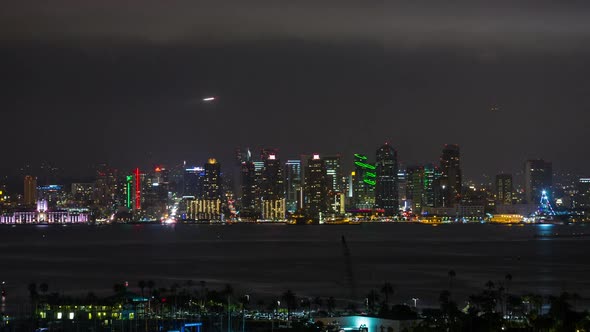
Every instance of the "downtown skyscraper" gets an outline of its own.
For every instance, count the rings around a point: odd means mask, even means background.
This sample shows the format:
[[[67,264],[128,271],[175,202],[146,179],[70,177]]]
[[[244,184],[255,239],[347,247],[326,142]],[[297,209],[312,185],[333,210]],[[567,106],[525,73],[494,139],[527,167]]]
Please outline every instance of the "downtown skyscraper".
[[[240,169],[241,175],[241,179],[240,218],[249,219],[255,220],[260,217],[259,192],[258,181],[256,177],[255,165],[249,158],[242,162]]]
[[[323,213],[327,212],[329,206],[327,175],[325,162],[321,159],[319,155],[315,154],[307,161],[307,165],[305,171],[305,182],[304,186],[305,198],[305,202],[304,206],[308,217],[314,221],[319,221]]]
[[[495,181],[496,196],[495,198],[496,204],[503,204],[508,205],[512,204],[513,198],[513,184],[512,175],[508,174],[497,174]]]
[[[262,173],[262,178],[260,183],[261,195],[261,206],[262,218],[266,220],[284,220],[286,212],[285,203],[285,196],[283,172],[281,161],[277,158],[275,154],[269,153],[264,161],[264,167]]]
[[[387,143],[379,148],[376,153],[376,166],[375,203],[376,208],[384,210],[384,216],[393,216],[397,214],[399,209],[397,172],[398,174],[397,151]]]
[[[36,204],[37,198],[37,180],[34,176],[28,175],[24,177],[24,204],[27,206],[33,206]]]
[[[440,182],[442,191],[443,207],[451,207],[459,203],[461,198],[462,184],[462,173],[460,165],[460,150],[458,145],[452,144],[448,144],[444,146],[440,160],[441,178]]]
[[[302,189],[302,169],[301,160],[287,160],[285,167],[285,180],[286,202],[286,208],[289,213],[293,213],[299,209],[299,208],[303,208],[302,203],[301,195]]]
[[[222,209],[223,190],[222,186],[221,167],[215,158],[210,158],[204,166],[202,184],[203,182],[202,192],[198,198],[189,202],[187,211],[190,220],[223,220]]]
[[[551,194],[552,188],[552,181],[553,177],[552,172],[552,163],[541,159],[536,159],[534,160],[526,160],[524,167],[524,174],[526,202],[529,204],[535,204],[539,202],[544,190]]]
[[[374,208],[375,202],[376,169],[375,165],[369,162],[367,156],[360,154],[354,154],[354,163],[355,167],[353,179],[353,208],[359,210],[370,210]]]

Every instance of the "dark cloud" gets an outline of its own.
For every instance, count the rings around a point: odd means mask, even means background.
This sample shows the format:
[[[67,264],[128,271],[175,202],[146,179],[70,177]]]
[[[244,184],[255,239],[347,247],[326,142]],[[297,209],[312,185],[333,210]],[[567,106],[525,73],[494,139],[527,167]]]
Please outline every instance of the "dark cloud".
[[[187,41],[212,43],[245,40],[262,40],[288,38],[322,41],[362,41],[383,43],[387,48],[445,46],[487,49],[498,48],[528,49],[550,51],[578,49],[590,36],[589,4],[582,2],[523,1],[518,3],[502,1],[370,1],[211,1],[117,1],[113,0],[97,1],[58,0],[49,2],[25,1],[6,6],[0,17],[10,29],[2,29],[2,39],[50,40],[75,39],[105,39],[136,40],[160,43]]]
[[[468,176],[519,170],[525,158],[542,157],[554,161],[556,168],[587,172],[590,159],[579,152],[590,120],[590,69],[585,42],[590,34],[583,2],[566,6],[539,2],[512,7],[500,2],[490,5],[452,2],[434,6],[425,2],[387,4],[383,1],[343,2],[318,2],[190,1],[116,1],[86,2],[57,0],[50,3],[17,2],[10,5],[0,18],[11,29],[2,29],[0,51],[3,137],[15,138],[3,151],[12,158],[5,164],[17,166],[26,161],[53,160],[65,167],[81,168],[105,159],[126,168],[140,163],[188,161],[201,162],[212,154],[229,163],[234,146],[278,146],[285,157],[311,151],[371,154],[386,139],[397,147],[404,163],[436,162],[443,143],[460,143]],[[201,105],[199,99],[212,94],[221,97],[217,104]],[[498,105],[500,112],[488,111]]]

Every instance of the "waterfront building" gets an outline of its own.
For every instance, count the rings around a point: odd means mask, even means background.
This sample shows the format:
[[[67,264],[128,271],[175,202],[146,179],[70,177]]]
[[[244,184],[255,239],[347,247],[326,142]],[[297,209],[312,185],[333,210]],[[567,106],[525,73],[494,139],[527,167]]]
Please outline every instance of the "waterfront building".
[[[328,187],[325,162],[320,157],[318,154],[314,154],[311,158],[307,160],[307,165],[305,173],[305,186],[304,184],[305,198],[304,206],[307,214],[313,221],[320,221],[322,214],[328,211],[329,200],[328,193]]]
[[[0,224],[56,224],[79,223],[86,223],[90,221],[90,211],[86,208],[73,208],[50,210],[45,200],[39,200],[36,204],[36,208],[34,212],[29,209],[26,211],[16,211],[9,213],[0,214]]]
[[[273,154],[268,153],[266,160],[264,162],[264,168],[262,172],[261,188],[262,218],[268,220],[283,220],[285,217],[285,199],[284,180],[282,172],[282,166],[280,160]]]
[[[221,168],[220,163],[218,163],[216,159],[210,158],[207,163],[205,163],[204,167],[203,188],[203,192],[201,198],[214,200],[221,199],[222,195],[222,187]]]
[[[303,207],[298,205],[299,197],[299,193],[302,187],[302,175],[301,160],[287,160],[285,167],[285,178],[286,200],[286,210],[290,213],[294,213],[298,209]]]
[[[452,206],[459,203],[461,199],[462,181],[462,173],[460,163],[460,150],[458,145],[454,144],[448,144],[444,146],[440,159],[441,178],[440,183],[442,191],[443,206]]]
[[[62,207],[65,203],[67,199],[67,195],[63,190],[63,186],[59,185],[52,184],[50,185],[37,186],[37,199],[38,201],[42,200],[48,203],[48,206],[52,208]]]
[[[574,197],[574,204],[573,204],[575,208],[583,208],[587,209],[590,208],[590,178],[579,178],[576,184],[576,193]]]
[[[117,170],[110,167],[106,164],[100,164],[97,169],[97,176],[95,184],[95,188],[94,199],[96,204],[104,215],[110,215],[115,208],[115,203],[119,188],[119,185],[117,175]]]
[[[325,156],[321,158],[325,161],[326,169],[326,178],[327,180],[330,210],[329,212],[340,215],[345,206],[345,202],[341,199],[341,195],[345,187],[343,184],[343,178],[341,166],[341,155],[335,155],[333,156]]]
[[[198,198],[188,202],[187,211],[187,216],[189,220],[193,220],[214,221],[221,221],[223,220],[221,208],[221,198]]]
[[[355,154],[354,157],[355,173],[353,187],[354,196],[353,199],[354,204],[353,208],[359,210],[370,210],[374,208],[375,202],[376,169],[375,165],[371,164],[368,160],[367,156],[359,154]]]
[[[334,156],[326,156],[322,157],[325,163],[326,167],[326,171],[328,186],[329,191],[336,193],[342,191],[341,185],[342,181],[341,160],[341,155],[336,155]]]
[[[29,206],[34,206],[37,200],[37,178],[30,175],[28,175],[24,177],[24,205]]]
[[[210,158],[204,166],[202,172],[202,189],[201,193],[197,195],[195,199],[189,200],[186,201],[186,218],[190,220],[198,220],[217,221],[223,219],[222,208],[223,191],[222,186],[221,168],[216,159]]]
[[[508,174],[498,174],[495,181],[496,185],[496,204],[502,204],[509,205],[513,203],[513,196],[512,198],[513,188],[512,175]]]
[[[261,189],[261,195],[264,200],[277,199],[283,199],[285,195],[284,186],[284,182],[282,166],[280,160],[273,154],[269,154],[267,159],[264,162],[264,167],[262,172]]]
[[[541,159],[534,159],[525,161],[524,170],[525,194],[526,203],[533,204],[538,203],[540,200],[544,190],[552,194],[552,162],[547,162]]]
[[[398,186],[398,197],[399,205],[403,210],[406,205],[406,201],[407,199],[406,195],[407,189],[407,185],[406,168],[400,163],[397,176]]]
[[[438,206],[436,201],[440,200],[440,193],[437,191],[440,187],[440,170],[432,164],[430,163],[425,165],[424,166],[424,176],[423,199],[423,206],[433,207]]]
[[[82,205],[89,205],[91,202],[94,190],[94,183],[71,183],[71,194],[73,199],[77,204]]]
[[[420,214],[422,210],[424,200],[424,180],[425,174],[423,166],[415,165],[417,166],[410,166],[406,168],[406,196],[408,203],[411,207],[413,212],[416,214]]]
[[[485,215],[485,205],[471,205],[457,204],[451,207],[423,207],[422,212],[428,215],[444,217],[453,220],[460,221],[461,219],[476,220],[482,219]]]
[[[201,197],[203,193],[203,181],[205,173],[203,167],[193,167],[191,168],[185,168],[183,179],[184,186],[183,195],[184,196]]]
[[[239,214],[241,218],[255,220],[260,217],[259,194],[259,189],[258,184],[259,182],[256,177],[255,164],[250,160],[246,160],[242,162],[240,169],[241,175],[241,208]]]
[[[489,221],[489,222],[494,223],[519,223],[523,221],[524,220],[524,216],[523,215],[515,214],[496,214],[492,216],[492,217]]]
[[[285,198],[279,199],[272,199],[266,200],[263,198],[261,202],[261,216],[263,220],[270,221],[284,221],[286,216]]]
[[[398,174],[397,151],[387,143],[379,148],[376,153],[376,173],[375,196],[375,207],[379,209],[384,209],[384,216],[392,216],[397,215],[399,211],[398,191],[397,172]]]
[[[157,166],[148,174],[146,174],[142,200],[142,219],[157,220],[161,219],[166,214],[167,210],[169,190],[169,172],[165,167]]]

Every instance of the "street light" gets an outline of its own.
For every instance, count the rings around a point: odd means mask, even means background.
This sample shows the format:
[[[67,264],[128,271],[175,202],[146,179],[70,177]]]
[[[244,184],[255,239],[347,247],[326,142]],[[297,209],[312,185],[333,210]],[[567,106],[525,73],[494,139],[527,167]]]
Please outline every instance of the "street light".
[[[244,295],[242,306],[242,332],[245,332],[245,305],[250,302],[250,297],[247,293],[246,295]]]

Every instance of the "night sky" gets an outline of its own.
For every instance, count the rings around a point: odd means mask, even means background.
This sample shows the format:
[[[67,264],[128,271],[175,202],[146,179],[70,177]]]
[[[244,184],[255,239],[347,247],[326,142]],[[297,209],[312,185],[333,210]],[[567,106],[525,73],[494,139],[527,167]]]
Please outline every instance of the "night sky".
[[[477,178],[483,173],[516,172],[527,158],[543,158],[553,161],[554,168],[589,175],[588,132],[590,117],[590,6],[587,1],[560,3],[539,1],[507,2],[451,1],[242,1],[104,1],[55,0],[47,2],[20,0],[4,4],[0,16],[0,100],[3,169],[15,169],[25,163],[45,160],[74,173],[88,171],[91,165],[104,160],[120,168],[180,162],[203,163],[210,155],[230,164],[235,146],[279,147],[282,160],[304,153],[363,153],[373,156],[378,146],[387,140],[398,149],[399,159],[406,164],[437,161],[444,143],[460,143],[466,177]],[[216,104],[203,104],[199,99],[213,95],[220,98]]]

